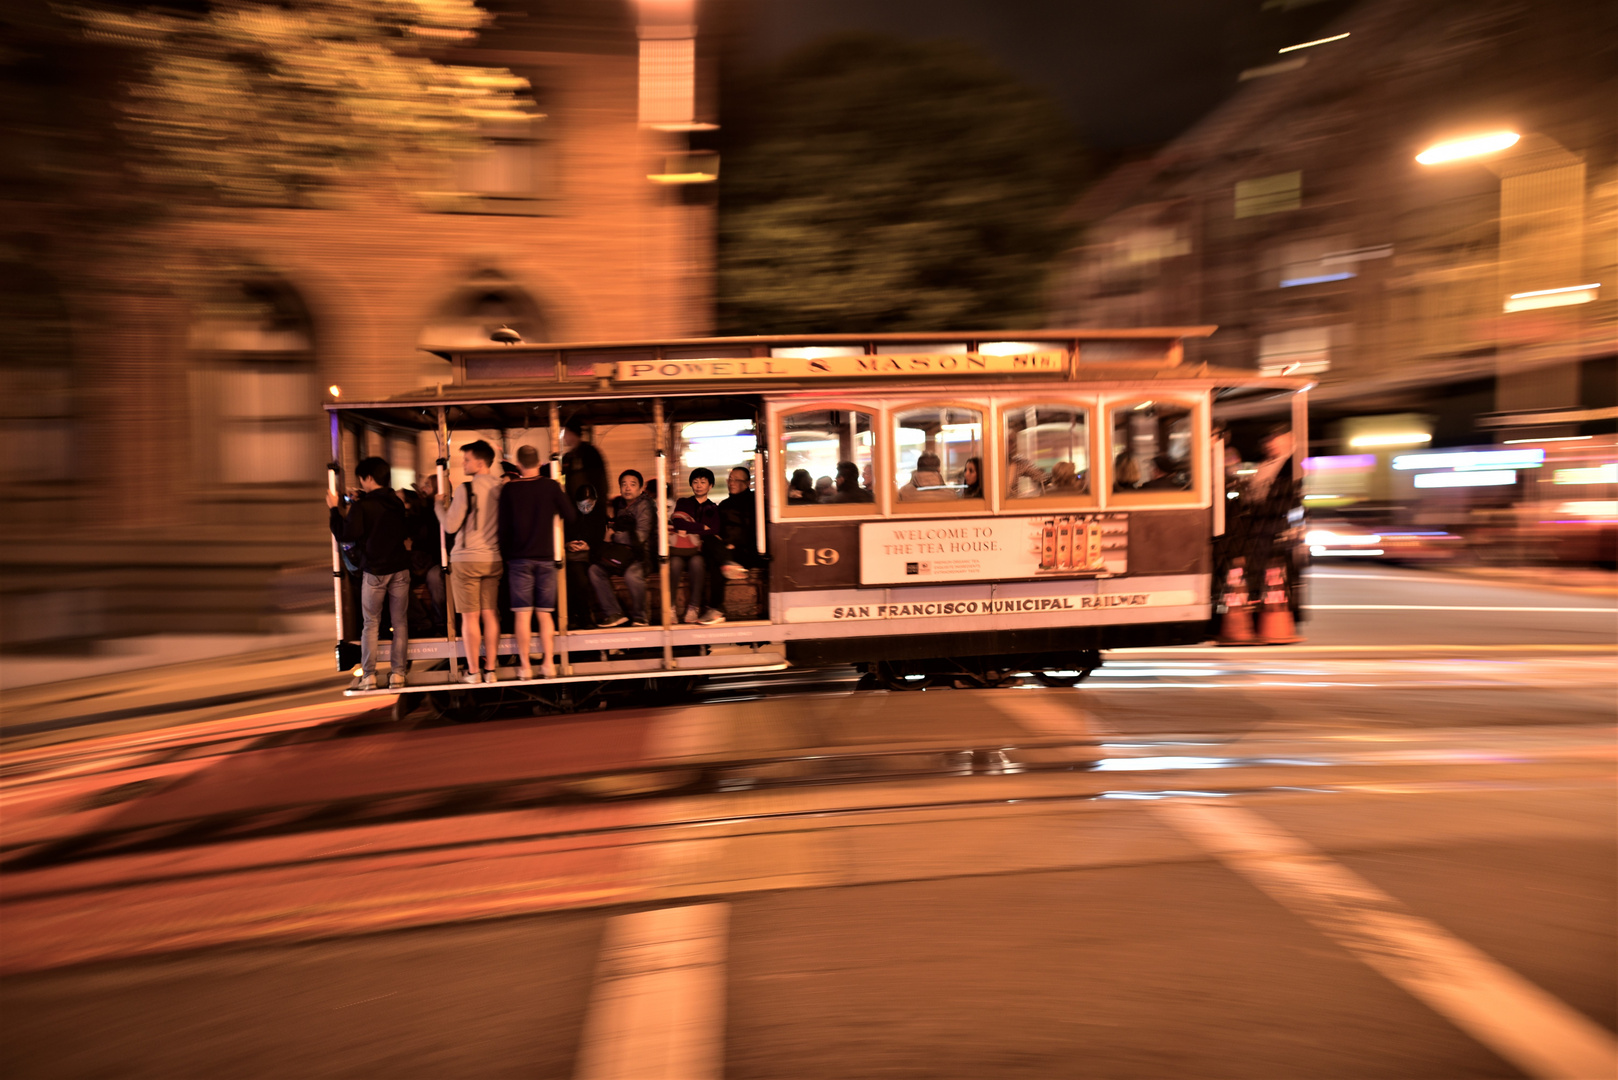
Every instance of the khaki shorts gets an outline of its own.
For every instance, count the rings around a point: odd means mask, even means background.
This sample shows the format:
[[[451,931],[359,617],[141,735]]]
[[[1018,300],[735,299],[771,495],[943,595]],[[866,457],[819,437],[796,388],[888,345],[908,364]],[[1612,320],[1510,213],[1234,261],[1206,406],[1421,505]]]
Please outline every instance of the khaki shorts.
[[[456,612],[464,613],[498,609],[502,563],[498,561],[488,562],[451,562],[451,591]]]

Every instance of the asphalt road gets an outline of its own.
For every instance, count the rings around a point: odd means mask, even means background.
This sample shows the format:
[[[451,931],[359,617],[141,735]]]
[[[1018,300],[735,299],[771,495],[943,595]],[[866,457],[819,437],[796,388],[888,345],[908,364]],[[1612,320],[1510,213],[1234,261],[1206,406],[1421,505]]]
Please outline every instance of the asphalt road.
[[[13,1077],[1126,1077],[1618,1077],[1618,865],[1611,595],[1481,583],[1383,568],[1328,568],[1315,575],[1308,648],[1119,653],[1081,688],[855,693],[845,680],[769,693],[741,682],[681,708],[402,730],[374,715],[316,705],[38,748],[7,760],[0,859],[0,1055]]]

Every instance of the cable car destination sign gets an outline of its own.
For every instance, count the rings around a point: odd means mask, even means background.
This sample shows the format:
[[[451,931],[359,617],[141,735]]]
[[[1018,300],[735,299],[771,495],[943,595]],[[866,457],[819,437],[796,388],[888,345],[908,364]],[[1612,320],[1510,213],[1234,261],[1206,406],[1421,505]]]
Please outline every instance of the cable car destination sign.
[[[951,376],[979,374],[1064,374],[1067,366],[1067,353],[1057,350],[1004,355],[973,353],[934,353],[800,357],[757,357],[675,360],[618,361],[616,376],[618,382],[653,382],[731,379],[809,379],[928,375]]]

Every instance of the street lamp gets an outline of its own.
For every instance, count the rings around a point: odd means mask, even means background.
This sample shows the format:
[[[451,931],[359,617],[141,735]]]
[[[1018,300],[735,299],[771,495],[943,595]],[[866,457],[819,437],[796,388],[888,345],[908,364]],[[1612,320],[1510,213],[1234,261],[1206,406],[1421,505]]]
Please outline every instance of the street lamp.
[[[1416,156],[1416,161],[1425,165],[1433,165],[1496,153],[1516,145],[1522,139],[1519,134],[1509,131],[1498,131],[1437,143]]]

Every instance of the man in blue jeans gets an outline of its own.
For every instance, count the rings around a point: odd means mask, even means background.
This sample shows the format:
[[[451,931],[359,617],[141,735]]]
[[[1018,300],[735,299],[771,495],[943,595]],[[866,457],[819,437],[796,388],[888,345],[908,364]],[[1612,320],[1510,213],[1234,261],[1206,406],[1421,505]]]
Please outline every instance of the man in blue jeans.
[[[520,680],[532,680],[532,640],[534,624],[539,626],[542,657],[541,673],[546,679],[555,677],[553,614],[557,600],[556,567],[557,552],[554,545],[554,525],[557,518],[570,525],[578,515],[558,483],[541,475],[538,449],[525,443],[517,449],[518,478],[507,482],[500,503],[498,529],[499,550],[508,570],[508,587],[513,614]]]
[[[356,499],[342,500],[333,492],[327,493],[331,530],[341,544],[351,545],[353,559],[362,572],[361,601],[363,624],[361,643],[361,673],[349,689],[375,690],[375,663],[383,601],[388,603],[392,625],[389,690],[404,688],[408,669],[408,609],[411,583],[410,554],[404,543],[409,533],[404,504],[389,486],[391,468],[383,458],[373,456],[363,459],[355,469],[362,490]]]

